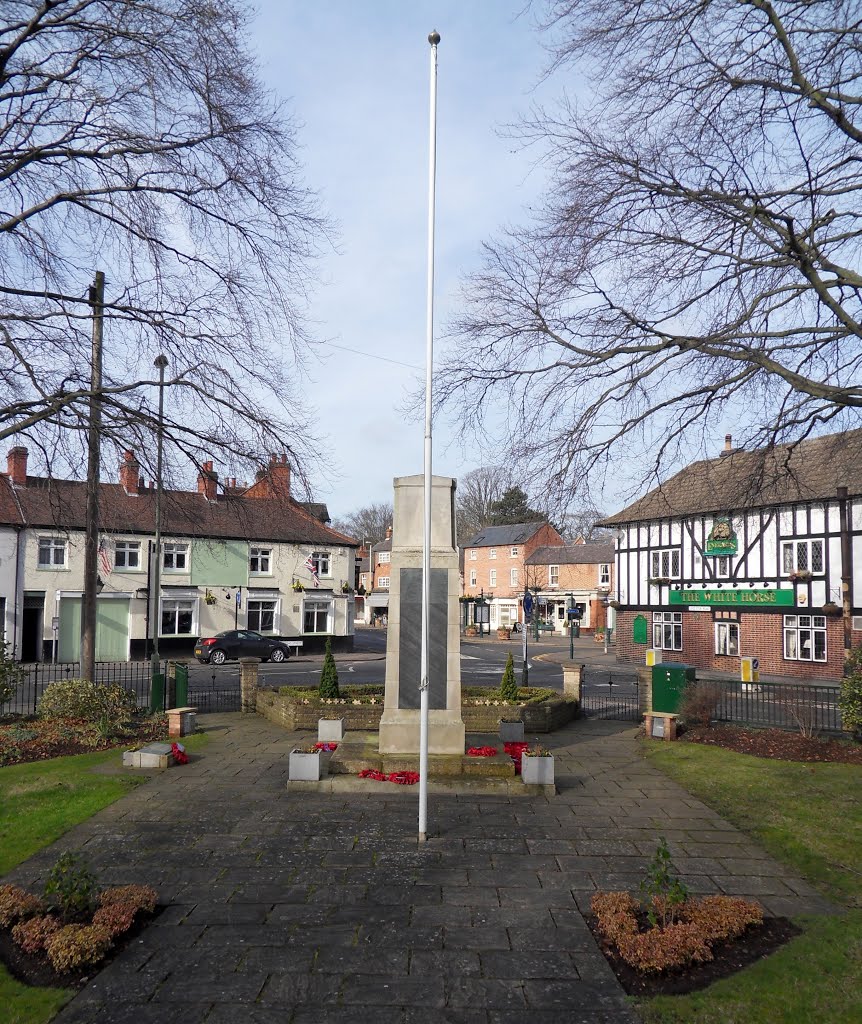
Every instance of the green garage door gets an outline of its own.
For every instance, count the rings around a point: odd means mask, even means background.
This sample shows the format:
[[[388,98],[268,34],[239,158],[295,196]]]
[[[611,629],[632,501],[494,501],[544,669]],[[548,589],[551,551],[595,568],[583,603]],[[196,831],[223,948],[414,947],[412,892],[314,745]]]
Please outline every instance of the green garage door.
[[[129,598],[114,599],[99,598],[97,604],[96,661],[127,661],[129,654]],[[79,661],[80,656],[81,609],[82,599],[78,597],[65,597],[60,600],[59,660],[65,662]]]

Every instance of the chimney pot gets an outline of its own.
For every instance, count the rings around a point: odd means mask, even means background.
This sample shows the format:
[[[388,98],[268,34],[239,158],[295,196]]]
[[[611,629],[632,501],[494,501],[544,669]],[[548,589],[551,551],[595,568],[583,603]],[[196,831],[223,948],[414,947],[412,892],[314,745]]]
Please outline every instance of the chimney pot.
[[[204,495],[207,501],[215,501],[217,497],[217,490],[218,476],[213,470],[213,465],[212,461],[208,461],[203,464],[197,479],[197,484],[198,492]]]
[[[724,450],[727,452],[733,451],[732,434],[725,434],[725,441]]]
[[[120,464],[118,473],[119,481],[127,495],[137,494],[139,489],[140,475],[140,465],[132,450],[126,450],[123,456],[123,460]]]
[[[23,487],[26,486],[27,474],[28,450],[25,446],[15,446],[9,450],[7,457],[7,473],[14,485]]]

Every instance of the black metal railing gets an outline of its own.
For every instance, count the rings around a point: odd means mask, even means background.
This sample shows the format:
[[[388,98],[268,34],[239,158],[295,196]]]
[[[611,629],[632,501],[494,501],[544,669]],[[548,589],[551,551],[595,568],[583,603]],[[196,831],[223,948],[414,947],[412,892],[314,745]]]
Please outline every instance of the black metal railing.
[[[80,677],[80,662],[41,662],[21,665],[21,680],[12,699],[0,708],[2,713],[36,714],[39,699],[46,688],[52,683]],[[142,709],[149,707],[152,682],[152,666],[150,661],[132,662],[96,662],[95,683],[115,684],[135,694],[137,706]],[[167,661],[159,665],[159,671],[164,674],[167,670]]]
[[[771,683],[767,682],[745,683],[734,681],[705,681],[702,685],[717,688],[720,692],[713,718],[717,721],[760,727],[772,727],[810,732],[842,732],[841,716],[838,701],[841,692],[839,686],[822,684]]]
[[[594,682],[589,686],[582,688],[581,697],[581,711],[587,717],[629,721],[640,721],[642,714],[638,680],[626,681],[614,680],[613,674],[610,674],[606,683]],[[592,686],[602,687],[593,691]],[[603,691],[603,686],[607,686],[607,693]]]

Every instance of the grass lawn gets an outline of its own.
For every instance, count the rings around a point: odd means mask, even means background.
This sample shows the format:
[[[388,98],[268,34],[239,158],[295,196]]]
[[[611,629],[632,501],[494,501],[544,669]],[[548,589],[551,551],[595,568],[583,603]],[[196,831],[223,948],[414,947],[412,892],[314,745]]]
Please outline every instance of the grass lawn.
[[[862,772],[857,766],[833,764],[806,764],[756,758],[705,745],[644,741],[643,748],[648,760],[757,841],[776,859],[817,887],[822,893],[848,910],[834,917],[802,917],[795,919],[805,932],[771,957],[698,993],[680,997],[660,997],[639,1002],[639,1011],[648,1023],[675,1022],[690,1024],[786,1024],[807,1021],[830,1024],[862,1019]]]
[[[19,863],[57,839],[72,827],[88,818],[146,780],[148,776],[130,773],[104,774],[92,770],[118,764],[121,751],[114,749],[104,751],[0,768],[0,876],[4,875]],[[45,1024],[74,993],[64,989],[42,989],[18,984],[0,964],[0,1006],[7,1007],[2,1013],[3,1024]],[[207,741],[205,733],[182,739],[187,749],[196,750]]]

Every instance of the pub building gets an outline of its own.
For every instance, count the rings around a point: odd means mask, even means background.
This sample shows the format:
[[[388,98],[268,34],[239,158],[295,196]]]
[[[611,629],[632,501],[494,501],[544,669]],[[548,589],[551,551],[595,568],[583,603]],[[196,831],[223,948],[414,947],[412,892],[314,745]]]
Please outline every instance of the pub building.
[[[761,674],[828,680],[841,678],[846,651],[862,643],[862,609],[859,605],[862,579],[862,430],[854,430],[756,450],[734,449],[729,434],[720,457],[694,463],[602,523],[615,534],[615,570],[616,646],[618,661],[643,665],[647,648],[660,649],[662,659],[738,675],[741,656],[758,658]]]

